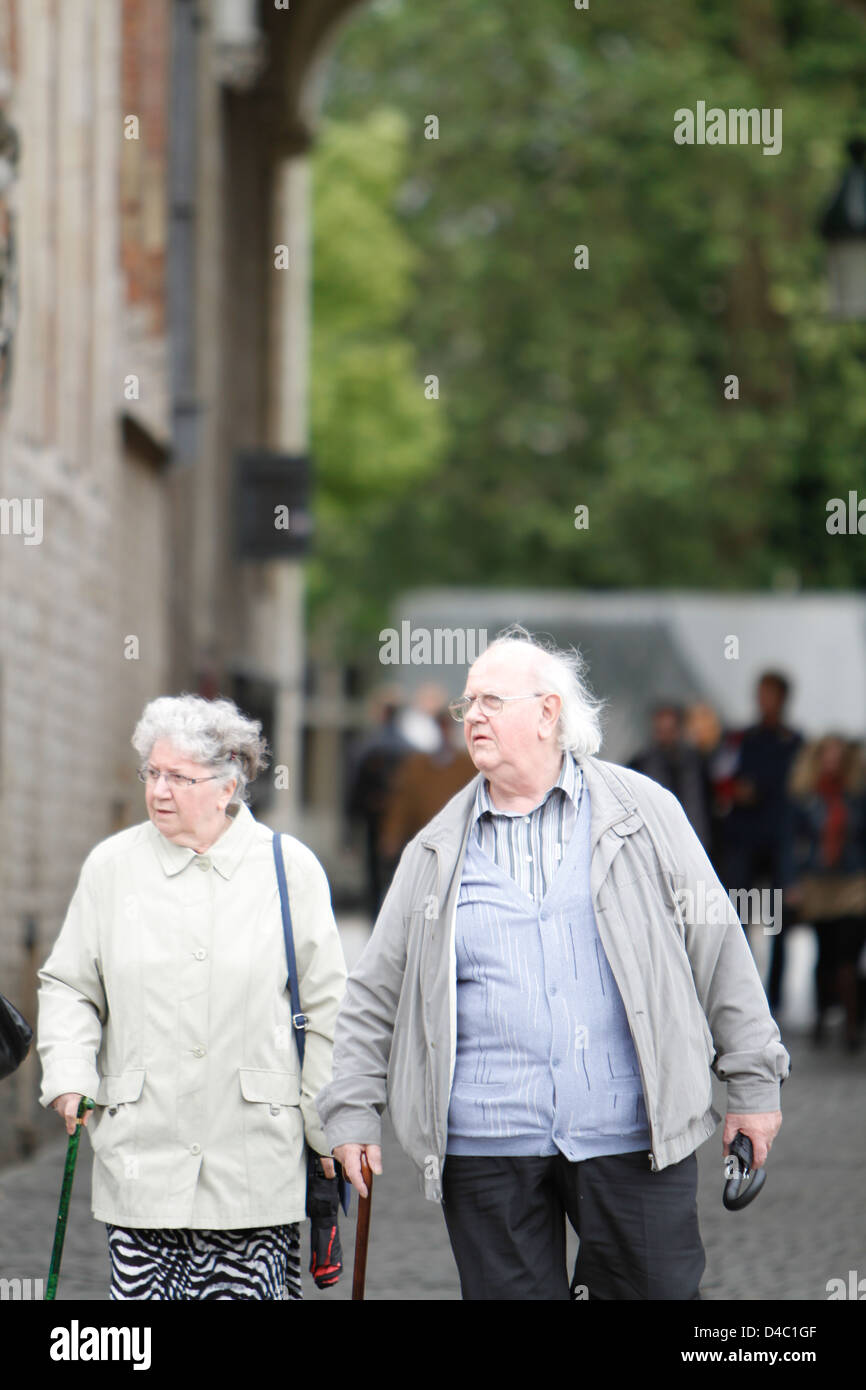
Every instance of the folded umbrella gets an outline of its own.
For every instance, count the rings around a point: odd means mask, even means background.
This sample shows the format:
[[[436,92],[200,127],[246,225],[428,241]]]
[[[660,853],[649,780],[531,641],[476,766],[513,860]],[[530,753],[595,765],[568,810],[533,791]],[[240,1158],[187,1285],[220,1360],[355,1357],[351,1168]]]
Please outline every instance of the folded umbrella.
[[[766,1171],[761,1167],[752,1172],[753,1152],[751,1141],[742,1131],[738,1131],[729,1147],[729,1153],[726,1160],[726,1169],[727,1179],[723,1194],[723,1204],[727,1210],[741,1210],[757,1197],[763,1186],[766,1179]],[[736,1166],[729,1160],[736,1159]],[[747,1186],[743,1188],[743,1181],[747,1181]]]

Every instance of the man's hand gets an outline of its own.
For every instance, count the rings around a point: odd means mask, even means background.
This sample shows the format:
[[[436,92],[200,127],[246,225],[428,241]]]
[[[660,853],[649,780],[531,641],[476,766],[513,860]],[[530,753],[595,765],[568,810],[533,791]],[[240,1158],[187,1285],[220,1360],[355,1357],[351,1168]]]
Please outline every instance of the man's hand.
[[[772,1112],[739,1114],[730,1112],[726,1115],[723,1134],[723,1155],[728,1155],[730,1144],[739,1130],[751,1140],[753,1151],[753,1170],[765,1166],[773,1141],[781,1126],[782,1120],[781,1110]]]
[[[339,1146],[333,1150],[333,1156],[342,1166],[345,1176],[362,1197],[368,1197],[368,1190],[361,1173],[361,1155],[365,1153],[368,1166],[374,1175],[381,1175],[382,1171],[381,1147],[376,1145],[365,1145],[354,1143],[348,1143]]]
[[[55,1109],[65,1122],[67,1134],[72,1135],[75,1131],[77,1119],[78,1108],[82,1098],[81,1093],[64,1093],[54,1099],[51,1103],[51,1108]],[[91,1110],[84,1110],[83,1122],[86,1126]]]

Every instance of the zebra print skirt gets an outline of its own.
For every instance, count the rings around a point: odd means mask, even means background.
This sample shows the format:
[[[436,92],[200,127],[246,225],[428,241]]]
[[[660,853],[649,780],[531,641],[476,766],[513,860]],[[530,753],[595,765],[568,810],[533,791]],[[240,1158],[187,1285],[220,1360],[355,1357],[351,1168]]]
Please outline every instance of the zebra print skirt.
[[[298,1222],[268,1227],[218,1230],[169,1228],[157,1229],[130,1229],[107,1224],[111,1276],[109,1297],[113,1300],[299,1300],[303,1297],[300,1270],[300,1238]]]

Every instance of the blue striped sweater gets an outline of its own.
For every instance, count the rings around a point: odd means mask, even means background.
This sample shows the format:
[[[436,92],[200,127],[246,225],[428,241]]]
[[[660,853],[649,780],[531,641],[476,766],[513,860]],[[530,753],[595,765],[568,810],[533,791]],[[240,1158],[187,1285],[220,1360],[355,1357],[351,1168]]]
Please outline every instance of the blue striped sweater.
[[[545,1155],[560,1151],[570,1160],[650,1148],[637,1060],[622,1001],[597,931],[590,890],[590,797],[584,785],[572,837],[542,901],[535,902],[469,837],[456,916],[457,1002],[457,1052],[449,1110],[447,1152],[456,1154]]]

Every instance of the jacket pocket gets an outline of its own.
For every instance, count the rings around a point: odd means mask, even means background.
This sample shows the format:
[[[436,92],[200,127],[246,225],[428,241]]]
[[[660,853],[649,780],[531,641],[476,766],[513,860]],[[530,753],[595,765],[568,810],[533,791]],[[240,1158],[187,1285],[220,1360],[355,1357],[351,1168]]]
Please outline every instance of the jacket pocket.
[[[289,1072],[244,1068],[240,1068],[239,1073],[241,1092],[245,1100],[276,1105],[299,1106],[301,1097],[300,1090],[300,1075],[296,1072]]]
[[[607,1050],[607,1056],[610,1079],[620,1081],[627,1081],[640,1082],[640,1073],[635,1051],[623,1047]]]
[[[96,1109],[87,1127],[94,1152],[99,1152],[103,1146],[110,1150],[119,1143],[128,1144],[137,1129],[137,1111],[125,1111],[122,1107],[135,1105],[141,1099],[146,1072],[144,1068],[136,1068],[121,1073],[104,1075],[101,1079],[94,1098]]]
[[[492,1100],[514,1096],[514,1085],[506,1082],[465,1082],[455,1079],[452,1089],[452,1094],[458,1094],[470,1098],[476,1098]]]
[[[134,1102],[140,1099],[146,1074],[144,1068],[140,1068],[113,1075],[106,1075],[101,1078],[95,1099],[96,1106],[111,1106]]]

